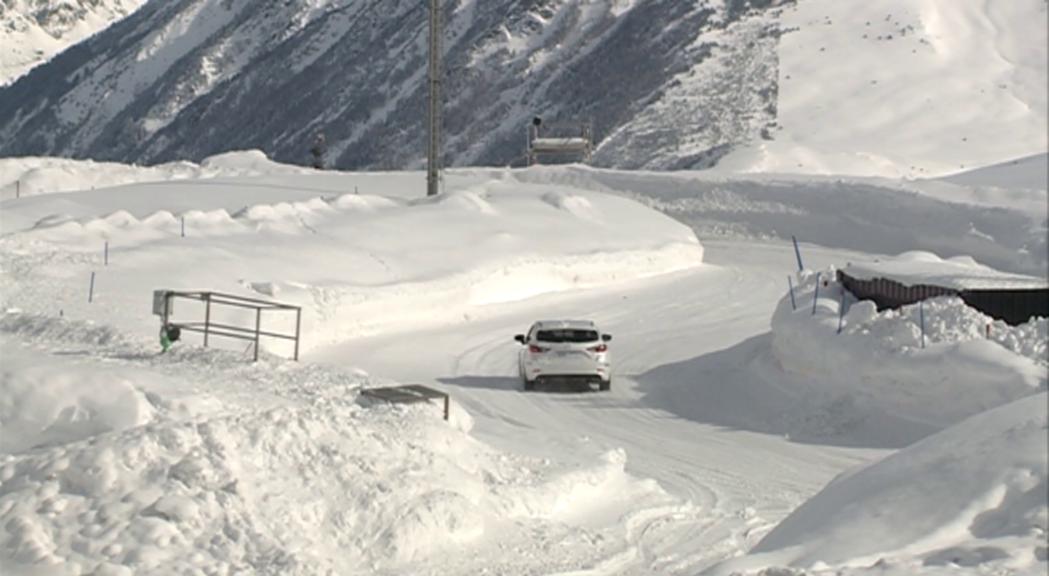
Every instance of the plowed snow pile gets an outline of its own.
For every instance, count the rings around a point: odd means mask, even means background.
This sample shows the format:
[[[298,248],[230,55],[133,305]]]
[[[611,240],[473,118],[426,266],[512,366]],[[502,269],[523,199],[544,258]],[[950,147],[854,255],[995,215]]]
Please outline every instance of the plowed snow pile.
[[[648,507],[687,507],[654,484],[625,474],[625,454],[613,451],[584,468],[499,453],[469,438],[470,417],[456,406],[447,424],[436,404],[412,407],[362,406],[357,391],[371,381],[364,375],[265,357],[256,365],[246,364],[242,355],[222,351],[184,350],[159,357],[120,338],[99,342],[96,328],[80,323],[10,312],[0,319],[0,342],[4,351],[0,398],[0,558],[5,574],[74,574],[213,573],[294,574],[413,573],[437,561],[451,572],[472,573],[487,567],[516,572],[540,562],[551,570],[568,569],[610,554],[627,544],[618,525]],[[479,542],[507,550],[499,559],[470,551]],[[553,543],[564,551],[545,550]]]
[[[868,467],[839,478],[785,519],[754,548],[750,556],[723,564],[708,574],[863,575],[903,576],[917,574],[1044,574],[1047,556],[1047,458],[1046,393],[1041,393],[976,415]]]
[[[434,198],[400,199],[408,190],[403,176],[325,174],[278,165],[271,176],[259,177],[273,164],[256,152],[211,158],[198,167],[171,165],[116,174],[117,181],[169,177],[164,181],[79,192],[36,195],[3,212],[2,267],[15,273],[0,276],[0,304],[15,305],[29,312],[97,319],[132,334],[152,337],[158,326],[148,315],[123,313],[148,305],[153,289],[209,290],[276,299],[303,307],[302,330],[306,349],[362,335],[460,321],[485,315],[485,306],[557,291],[592,287],[691,268],[702,264],[702,247],[690,229],[630,200],[554,184],[524,185],[466,174],[457,183],[460,189]],[[93,165],[58,163],[59,168],[93,175]],[[204,313],[189,306],[176,309],[176,320],[183,320]],[[294,318],[274,318],[271,329],[294,329]],[[96,273],[91,306],[85,299]],[[52,166],[38,168],[51,175]]]
[[[864,469],[843,475],[777,525],[746,557],[725,563],[707,572],[712,575],[939,574],[961,569],[981,574],[1031,574],[1044,572],[1047,555],[1047,370],[1049,366],[1049,320],[1041,317],[1014,327],[988,317],[954,297],[936,298],[900,309],[877,312],[872,301],[858,301],[837,282],[834,270],[800,271],[793,297],[782,299],[772,320],[772,355],[790,380],[790,396],[801,399],[812,415],[821,412],[826,434],[861,434],[903,444],[921,440]],[[941,265],[927,268],[928,278],[920,278],[913,254],[853,268],[898,272],[916,283],[985,284],[989,279],[1002,278],[1011,283],[1044,284],[1040,279],[1001,274],[970,261],[945,263],[930,253],[921,259]],[[961,272],[954,280],[943,275],[954,268]]]

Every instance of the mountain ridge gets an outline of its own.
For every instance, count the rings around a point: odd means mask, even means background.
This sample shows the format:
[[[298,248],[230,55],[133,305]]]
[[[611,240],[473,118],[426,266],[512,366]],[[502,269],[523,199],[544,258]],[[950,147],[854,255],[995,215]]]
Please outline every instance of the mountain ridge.
[[[293,1],[256,10],[244,0],[176,0],[150,4],[0,92],[0,155],[53,155],[146,163],[200,158],[234,148],[259,148],[278,161],[306,163],[308,147],[317,132],[325,132],[330,146],[328,164],[342,168],[419,167],[424,157],[426,8],[418,2]],[[521,163],[526,123],[537,114],[566,130],[591,121],[597,141],[614,132],[622,143],[645,137],[648,128],[630,131],[631,120],[674,86],[674,78],[710,61],[720,47],[775,42],[774,0],[687,2],[666,0],[638,3],[615,0],[591,3],[572,0],[491,1],[463,0],[445,3],[445,154],[448,165]],[[759,76],[745,78],[752,70],[728,71],[741,83],[760,84],[762,99],[752,110],[733,107],[718,112],[731,118],[729,133],[710,122],[671,129],[648,156],[624,155],[625,145],[598,148],[595,161],[599,165],[645,168],[674,168],[700,154],[675,152],[682,134],[699,135],[701,153],[720,155],[734,142],[752,138],[771,120],[776,68],[764,65]]]

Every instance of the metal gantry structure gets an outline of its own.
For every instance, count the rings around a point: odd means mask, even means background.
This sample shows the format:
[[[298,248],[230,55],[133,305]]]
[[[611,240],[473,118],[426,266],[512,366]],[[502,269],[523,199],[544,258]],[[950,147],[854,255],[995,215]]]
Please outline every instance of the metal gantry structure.
[[[429,94],[428,139],[427,187],[427,196],[433,196],[439,193],[441,162],[440,148],[441,144],[441,35],[440,0],[430,0],[429,29]]]

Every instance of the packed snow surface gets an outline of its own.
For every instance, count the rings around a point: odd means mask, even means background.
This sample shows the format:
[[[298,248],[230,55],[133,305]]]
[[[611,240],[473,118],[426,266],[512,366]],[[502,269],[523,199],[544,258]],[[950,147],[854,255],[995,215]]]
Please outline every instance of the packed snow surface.
[[[1046,319],[1009,328],[952,299],[926,302],[924,344],[913,308],[877,313],[870,304],[841,298],[831,267],[916,250],[969,259],[1013,273],[1044,274],[1044,221],[1028,209],[1043,191],[985,190],[979,202],[943,200],[942,191],[962,188],[854,180],[629,173],[573,168],[448,171],[442,196],[425,198],[422,173],[337,173],[281,166],[251,152],[149,168],[42,159],[0,161],[6,183],[32,172],[35,184],[19,199],[8,185],[0,207],[0,560],[5,574],[257,573],[262,574],[696,574],[760,545],[760,557],[739,566],[795,573],[880,564],[907,574],[940,574],[957,564],[1004,575],[1044,571],[1044,447],[1033,436],[1045,427]],[[260,362],[252,363],[251,343],[188,335],[160,355],[151,292],[158,289],[214,290],[302,306],[302,362],[292,362],[290,344],[263,338]],[[612,391],[586,394],[570,388],[523,394],[512,337],[540,318],[583,318],[611,334]],[[362,387],[423,383],[451,394],[449,421],[438,405],[392,406],[362,400]],[[885,498],[905,503],[931,483],[945,488],[923,508],[887,506]],[[174,320],[201,320],[204,309],[176,300]],[[256,317],[215,310],[210,319],[252,327]],[[295,319],[265,314],[263,330],[293,331]],[[806,270],[799,273],[789,236],[799,235]],[[957,463],[961,480],[937,471],[943,459]],[[905,524],[915,510],[929,510],[928,522]],[[885,537],[861,543],[864,527]]]

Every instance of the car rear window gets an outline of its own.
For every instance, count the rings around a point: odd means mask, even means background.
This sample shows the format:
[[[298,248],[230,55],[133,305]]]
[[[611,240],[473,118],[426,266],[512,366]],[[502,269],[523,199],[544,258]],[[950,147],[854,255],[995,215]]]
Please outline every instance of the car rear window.
[[[537,332],[536,339],[541,342],[556,343],[584,343],[598,341],[598,332],[594,330],[578,329],[553,329],[551,330],[540,330]]]

